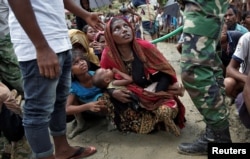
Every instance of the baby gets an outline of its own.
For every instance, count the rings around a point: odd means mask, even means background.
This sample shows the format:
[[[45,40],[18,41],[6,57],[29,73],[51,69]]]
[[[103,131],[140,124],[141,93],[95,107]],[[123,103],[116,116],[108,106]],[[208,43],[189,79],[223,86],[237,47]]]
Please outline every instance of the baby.
[[[97,69],[93,77],[93,84],[97,87],[104,89],[108,89],[117,88],[121,89],[125,88],[134,81],[133,80],[132,77],[122,72],[115,68],[111,69],[113,70],[109,69],[108,69],[101,68]],[[139,102],[138,98],[135,94],[131,92],[130,95],[130,97],[132,101],[130,104],[131,108],[135,110],[137,110],[139,107]],[[120,75],[121,79],[115,79],[115,74],[116,74]]]
[[[133,81],[132,77],[122,72],[115,68],[111,69],[109,69],[99,68],[95,73],[93,77],[93,84],[98,87],[103,89],[104,88],[109,89],[114,88],[118,89],[116,88],[122,89],[126,87],[127,89],[131,91],[131,96],[132,102],[131,104],[132,108],[138,110],[139,106],[149,110],[153,110],[157,108],[158,106],[157,104],[159,100],[163,100],[166,96],[170,98],[166,101],[173,107],[177,106],[176,105],[176,102],[173,100],[171,95],[165,91],[166,83],[164,79],[166,79],[166,77],[164,77],[158,76],[158,82],[154,82],[144,89],[140,87],[133,83]],[[116,73],[117,74],[121,77],[118,79],[114,78]]]

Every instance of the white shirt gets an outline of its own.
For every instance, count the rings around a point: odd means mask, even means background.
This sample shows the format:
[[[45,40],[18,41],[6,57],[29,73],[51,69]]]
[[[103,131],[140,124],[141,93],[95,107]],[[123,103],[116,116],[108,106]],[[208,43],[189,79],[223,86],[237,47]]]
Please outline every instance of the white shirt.
[[[162,19],[163,21],[162,16],[162,14],[158,13],[156,18],[156,22],[157,20],[159,22],[159,26],[162,26],[163,24]]]
[[[30,0],[33,9],[38,23],[48,43],[53,50],[58,53],[68,50],[72,48],[69,38],[68,33],[68,29],[66,24],[65,19],[64,5],[63,0]],[[27,61],[31,60],[36,59],[36,51],[32,43],[25,32],[20,25],[14,15],[10,9],[9,22],[11,38],[17,56],[19,61]]]
[[[235,51],[232,57],[232,58],[241,63],[241,65],[239,71],[242,73],[247,75],[250,70],[250,44],[249,46],[250,42],[250,32],[246,32],[248,33],[243,34],[239,40]]]

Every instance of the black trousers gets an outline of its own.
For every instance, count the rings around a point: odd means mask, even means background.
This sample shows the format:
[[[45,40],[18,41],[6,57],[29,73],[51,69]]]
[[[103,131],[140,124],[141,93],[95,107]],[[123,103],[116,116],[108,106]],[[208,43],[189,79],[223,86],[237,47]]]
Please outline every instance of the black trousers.
[[[0,136],[1,134],[5,137],[6,137],[9,142],[13,141],[17,141],[21,139],[24,135],[24,128],[22,124],[22,118],[18,115],[14,113],[8,109],[7,109],[5,105],[3,104],[1,113],[0,114]]]

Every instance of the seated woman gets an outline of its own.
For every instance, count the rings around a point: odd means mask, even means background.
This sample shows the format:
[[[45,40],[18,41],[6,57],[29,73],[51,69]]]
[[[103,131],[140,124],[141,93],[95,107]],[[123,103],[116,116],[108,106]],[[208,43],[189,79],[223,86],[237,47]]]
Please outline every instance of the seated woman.
[[[162,91],[167,92],[175,100],[177,104],[173,106],[161,101],[155,103],[156,106],[154,110],[140,109],[136,111],[132,109],[127,104],[132,101],[129,97],[131,92],[127,89],[114,89],[110,91],[111,101],[114,105],[114,108],[109,108],[110,112],[109,113],[113,119],[117,127],[121,131],[131,131],[137,133],[149,133],[162,123],[164,124],[164,129],[172,131],[176,136],[180,136],[180,128],[184,128],[185,117],[184,119],[185,108],[177,96],[183,94],[182,89],[177,82],[175,71],[162,54],[154,45],[144,40],[135,38],[135,34],[129,22],[119,17],[115,17],[106,24],[105,32],[105,36],[107,47],[103,50],[102,58],[100,63],[102,68],[111,69],[115,68],[131,76],[135,84],[142,88],[145,88],[154,82],[157,82],[157,78],[153,78],[156,76],[166,74],[169,78],[170,86],[164,85],[160,87]],[[168,99],[167,95],[165,99]]]
[[[73,50],[72,53],[72,66],[71,70],[72,74],[72,82],[69,97],[68,95],[66,106],[66,114],[69,115],[74,115],[76,120],[75,120],[77,125],[76,126],[73,131],[69,134],[68,138],[72,138],[75,136],[79,133],[85,130],[86,128],[85,122],[83,116],[83,112],[89,112],[92,114],[101,115],[105,115],[106,107],[109,103],[107,99],[108,95],[102,92],[99,88],[95,87],[92,83],[92,77],[94,73],[94,71],[89,71],[89,67],[87,61],[86,61],[83,53]]]
[[[77,51],[82,52],[84,54],[84,58],[89,61],[90,66],[89,69],[95,71],[100,66],[100,62],[98,56],[96,56],[93,49],[91,47],[90,49],[89,43],[87,39],[87,37],[85,33],[79,30],[75,29],[71,29],[68,31],[71,42],[74,50]]]

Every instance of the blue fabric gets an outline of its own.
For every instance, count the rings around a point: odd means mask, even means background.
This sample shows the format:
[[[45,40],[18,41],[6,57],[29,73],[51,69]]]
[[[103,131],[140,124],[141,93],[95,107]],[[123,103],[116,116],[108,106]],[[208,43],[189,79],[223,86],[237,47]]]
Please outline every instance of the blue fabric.
[[[241,59],[234,55],[232,55],[232,58],[238,62],[241,63],[245,61]]]
[[[236,26],[235,30],[239,31],[244,34],[245,33],[249,32],[248,31],[245,27],[239,24],[236,24]]]
[[[71,93],[77,96],[77,97],[82,103],[86,103],[90,102],[97,101],[98,98],[103,95],[101,89],[94,86],[90,88],[86,88],[81,85],[78,81],[73,81],[71,86],[70,93]],[[89,71],[89,73],[92,77],[94,75],[94,71]]]
[[[46,78],[40,75],[39,68],[36,60],[27,61],[19,63],[23,77],[24,85],[25,99],[25,103],[23,107],[23,123],[25,131],[25,134],[29,143],[30,144],[35,158],[43,158],[52,155],[54,150],[50,139],[50,135],[55,136],[66,135],[66,113],[65,108],[67,97],[69,93],[71,78],[71,51],[65,51],[57,54],[58,58],[61,68],[61,72],[59,78],[52,79]]]
[[[244,34],[239,31],[233,30],[229,30],[231,31],[227,31],[227,36],[228,46],[229,46],[228,50],[222,50],[222,55],[221,59],[224,65],[224,66],[228,66],[228,64],[229,64],[233,54],[237,46],[238,42],[240,38],[240,37]]]
[[[134,5],[133,6],[137,8],[137,7],[141,5],[146,4],[146,0],[133,0],[130,2]]]

